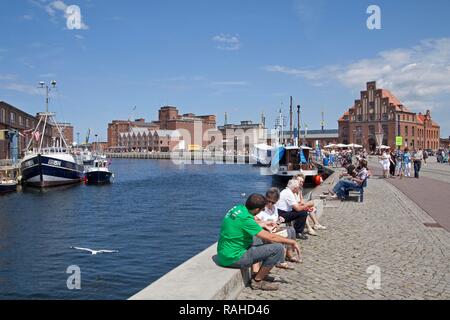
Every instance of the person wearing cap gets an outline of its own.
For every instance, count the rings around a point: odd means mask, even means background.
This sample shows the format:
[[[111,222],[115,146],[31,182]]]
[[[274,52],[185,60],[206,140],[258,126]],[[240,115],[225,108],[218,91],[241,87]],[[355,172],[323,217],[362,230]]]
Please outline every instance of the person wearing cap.
[[[279,263],[284,260],[284,245],[289,245],[293,251],[300,255],[300,249],[296,241],[291,239],[285,238],[265,230],[255,221],[255,216],[259,214],[266,206],[266,200],[264,196],[259,194],[251,194],[244,205],[238,205],[229,210],[223,220],[221,227],[217,250],[218,255],[218,264],[223,267],[238,268],[242,269],[249,268],[260,261],[261,266],[256,274],[252,278],[251,283],[252,289],[267,290],[273,291],[278,290],[278,286],[274,283],[270,283],[275,279],[269,276],[270,271]]]

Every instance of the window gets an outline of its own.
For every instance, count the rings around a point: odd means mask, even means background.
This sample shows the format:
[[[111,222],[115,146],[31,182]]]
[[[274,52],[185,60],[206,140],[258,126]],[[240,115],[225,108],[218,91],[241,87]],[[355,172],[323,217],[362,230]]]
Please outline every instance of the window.
[[[14,124],[15,122],[15,113],[11,112],[10,113],[10,124]]]
[[[29,128],[29,120],[30,119],[26,118],[26,127]]]
[[[5,109],[1,109],[0,116],[0,121],[5,121],[6,116],[5,113],[6,115]]]
[[[23,125],[23,117],[21,116],[19,116],[19,125]]]
[[[405,135],[408,136],[408,126],[405,126]]]
[[[415,136],[415,128],[413,125],[412,130],[412,136]]]

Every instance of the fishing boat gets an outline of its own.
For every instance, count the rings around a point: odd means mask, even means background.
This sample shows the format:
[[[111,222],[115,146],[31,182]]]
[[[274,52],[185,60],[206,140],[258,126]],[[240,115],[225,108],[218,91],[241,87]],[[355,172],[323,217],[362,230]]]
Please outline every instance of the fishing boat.
[[[25,155],[20,164],[22,177],[22,181],[25,185],[42,188],[71,184],[82,181],[84,174],[84,168],[80,158],[75,156],[67,144],[61,129],[55,119],[55,114],[48,111],[48,96],[50,88],[46,85],[46,112],[38,113],[39,122],[33,131]],[[49,126],[56,127],[59,136],[48,139],[45,134],[49,131]],[[54,80],[51,85],[56,86],[56,82]],[[45,84],[41,83],[42,87]]]
[[[306,146],[283,146],[276,149],[272,160],[273,180],[275,185],[281,186],[285,187],[288,181],[298,174],[303,174],[305,177],[305,184],[313,183],[314,177],[318,175],[318,168],[310,159],[310,151],[313,149]]]
[[[109,169],[109,161],[100,157],[93,161],[93,165],[88,168],[85,174],[85,180],[87,184],[106,184],[111,182],[111,178],[113,177],[113,173]]]

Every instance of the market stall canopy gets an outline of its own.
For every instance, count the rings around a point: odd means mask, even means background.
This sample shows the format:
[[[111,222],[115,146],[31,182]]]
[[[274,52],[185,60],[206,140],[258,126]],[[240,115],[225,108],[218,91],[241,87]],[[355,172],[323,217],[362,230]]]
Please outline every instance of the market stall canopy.
[[[356,144],[349,144],[348,147],[351,148],[363,148],[363,146]]]

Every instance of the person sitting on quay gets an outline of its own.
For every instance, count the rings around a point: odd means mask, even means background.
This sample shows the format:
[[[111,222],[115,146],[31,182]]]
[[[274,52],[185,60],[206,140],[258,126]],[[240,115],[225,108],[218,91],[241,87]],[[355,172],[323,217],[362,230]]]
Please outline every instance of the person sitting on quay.
[[[276,291],[279,287],[270,281],[275,280],[269,276],[271,269],[284,260],[284,248],[283,244],[291,246],[292,250],[300,256],[301,254],[300,249],[296,241],[282,237],[264,230],[261,226],[256,223],[254,217],[262,211],[266,205],[266,200],[264,196],[259,194],[251,194],[244,205],[239,205],[232,208],[224,217],[221,227],[217,250],[218,256],[218,264],[223,267],[238,268],[242,269],[249,268],[256,263],[261,262],[261,267],[256,274],[252,276],[251,285],[253,289]],[[262,241],[253,241],[255,236]],[[264,245],[263,241],[270,242]]]
[[[278,213],[285,221],[287,223],[293,222],[295,230],[296,230],[297,238],[303,240],[307,240],[308,238],[304,233],[307,218],[309,215],[308,209],[309,211],[310,206],[302,205],[297,201],[295,194],[299,192],[300,184],[296,179],[291,179],[288,183],[287,187],[281,192],[279,201],[277,203]]]
[[[266,196],[266,205],[263,211],[262,211],[257,215],[255,217],[255,221],[261,226],[268,231],[289,239],[296,240],[296,233],[294,228],[289,226],[285,228],[281,227],[284,222],[283,218],[279,216],[278,211],[276,204],[280,196],[280,192],[278,188],[272,188],[267,191]],[[285,246],[285,260],[290,262],[297,263],[301,262],[301,258],[296,256],[295,253],[290,246]],[[284,269],[294,269],[288,262],[280,262],[276,267]]]
[[[339,180],[333,189],[334,190],[329,190],[332,199],[340,199],[344,200],[347,196],[347,192],[351,189],[357,187],[361,187],[364,182],[369,176],[369,172],[367,166],[367,161],[363,159],[359,163],[360,169],[357,171],[356,176],[351,178],[350,180],[344,179]]]
[[[314,230],[326,230],[327,228],[320,224],[319,220],[317,216],[317,209],[313,201],[309,202],[304,202],[303,191],[305,177],[303,174],[299,174],[294,177],[299,183],[299,192],[295,194],[297,200],[300,205],[306,206],[309,214],[306,223],[307,233],[314,236],[319,235]]]

